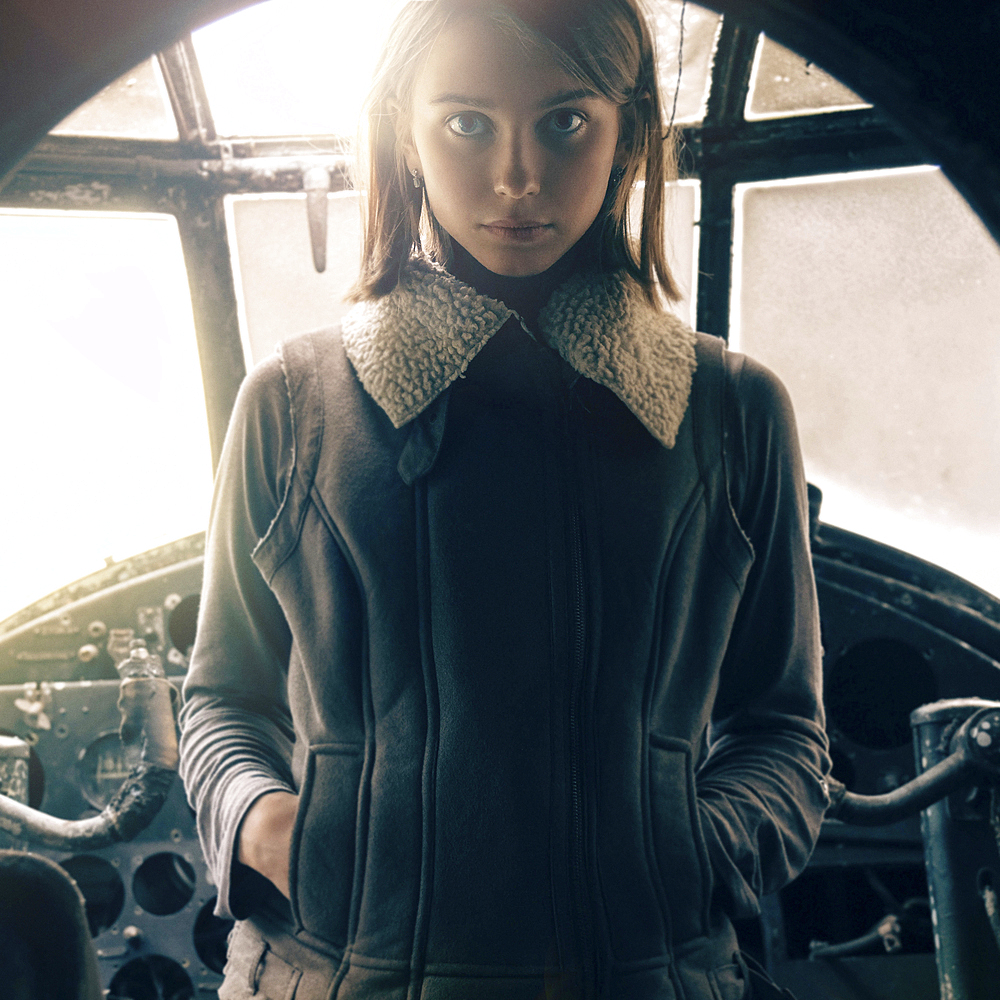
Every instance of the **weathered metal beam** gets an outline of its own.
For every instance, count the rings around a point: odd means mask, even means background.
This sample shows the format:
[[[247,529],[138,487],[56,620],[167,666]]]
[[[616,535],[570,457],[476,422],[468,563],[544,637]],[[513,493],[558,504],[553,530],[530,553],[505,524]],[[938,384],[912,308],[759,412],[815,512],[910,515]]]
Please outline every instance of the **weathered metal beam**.
[[[177,123],[179,136],[182,143],[197,146],[204,146],[216,139],[216,132],[193,44],[190,35],[186,35],[174,44],[158,53],[157,57],[165,82],[172,109]]]
[[[753,62],[757,44],[758,32],[729,18],[724,18],[719,36],[716,53],[712,69],[712,78],[704,125],[709,127],[743,120]]]
[[[715,174],[703,174],[700,163],[698,173],[702,176],[698,279],[697,323],[699,330],[728,339],[732,241],[732,179],[721,171]],[[723,21],[712,71],[710,94],[703,129],[732,128],[743,119],[757,37],[757,33],[727,18]]]
[[[224,216],[224,196],[207,186],[199,188],[192,185],[187,191],[189,200],[177,218],[191,295],[205,395],[213,469],[218,463],[226,430],[239,387],[246,373],[246,369],[239,328],[233,272]]]
[[[71,155],[42,152],[29,156],[15,176],[48,174],[69,175],[82,180],[91,178],[138,177],[147,186],[159,181],[169,182],[177,179],[216,182],[217,189],[226,193],[241,191],[302,191],[304,172],[317,167],[325,168],[330,174],[331,190],[342,190],[349,186],[350,161],[346,156],[338,154],[320,154],[309,157],[267,156],[240,159],[226,156],[216,159],[186,159],[158,158],[146,155],[128,157]],[[8,189],[16,187],[12,181]]]

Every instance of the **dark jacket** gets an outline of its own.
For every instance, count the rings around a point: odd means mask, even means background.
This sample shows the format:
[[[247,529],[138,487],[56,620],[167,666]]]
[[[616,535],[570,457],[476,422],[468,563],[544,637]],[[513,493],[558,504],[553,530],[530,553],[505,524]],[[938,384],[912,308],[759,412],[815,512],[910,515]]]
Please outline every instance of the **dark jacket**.
[[[624,287],[570,282],[539,319],[551,347],[529,335],[509,311],[431,268],[416,267],[393,294],[352,315],[344,328],[295,339],[247,378],[230,427],[213,511],[198,637],[185,690],[181,768],[220,889],[220,910],[240,917],[222,997],[285,996],[423,1000],[607,996],[616,1000],[738,1000],[745,989],[729,917],[754,913],[758,896],[792,879],[808,860],[826,804],[826,744],[819,698],[819,630],[808,548],[806,499],[790,404],[778,381],[761,367],[653,311]],[[291,862],[291,908],[264,881],[232,861],[238,820],[262,790],[291,787],[302,795]]]

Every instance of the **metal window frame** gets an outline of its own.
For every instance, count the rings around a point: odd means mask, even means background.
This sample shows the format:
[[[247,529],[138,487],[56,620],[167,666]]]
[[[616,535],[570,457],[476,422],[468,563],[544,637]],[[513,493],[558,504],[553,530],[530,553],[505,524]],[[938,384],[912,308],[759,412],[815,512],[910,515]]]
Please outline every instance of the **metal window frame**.
[[[193,45],[189,35],[157,55],[178,127],[179,140],[140,140],[51,135],[35,148],[0,192],[0,207],[60,208],[169,213],[177,219],[189,280],[205,394],[213,463],[217,464],[236,394],[246,372],[237,314],[236,291],[225,223],[224,198],[228,193],[302,191],[305,171],[320,165],[330,173],[330,191],[347,190],[350,155],[345,141],[336,137],[220,139],[217,135]],[[701,190],[697,327],[727,339],[732,286],[734,187],[741,183],[924,164],[927,156],[874,109],[853,109],[771,119],[746,120],[745,114],[752,67],[760,32],[724,16],[717,45],[705,119],[681,129],[681,177],[699,179]]]

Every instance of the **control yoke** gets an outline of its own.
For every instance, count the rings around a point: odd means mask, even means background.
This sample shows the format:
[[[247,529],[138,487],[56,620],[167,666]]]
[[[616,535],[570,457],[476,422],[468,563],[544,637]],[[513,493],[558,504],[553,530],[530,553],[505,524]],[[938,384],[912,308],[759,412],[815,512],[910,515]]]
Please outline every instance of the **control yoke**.
[[[178,767],[178,744],[175,714],[176,688],[167,680],[158,655],[150,654],[143,639],[131,640],[129,654],[117,667],[121,680],[118,705],[121,715],[120,736],[127,755],[135,758],[127,777],[112,800],[98,816],[72,821],[57,818],[27,806],[29,745],[15,737],[0,737],[0,813],[0,828],[18,840],[59,850],[73,851],[98,849],[117,842],[131,840],[149,825],[165,802]]]

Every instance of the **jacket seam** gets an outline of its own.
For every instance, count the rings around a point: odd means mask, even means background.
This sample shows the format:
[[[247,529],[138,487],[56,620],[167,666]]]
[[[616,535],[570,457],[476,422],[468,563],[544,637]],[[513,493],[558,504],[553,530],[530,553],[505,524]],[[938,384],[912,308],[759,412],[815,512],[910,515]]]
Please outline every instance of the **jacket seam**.
[[[654,610],[656,614],[646,688],[643,695],[640,789],[642,811],[643,839],[646,867],[664,926],[664,939],[668,957],[673,955],[672,925],[673,919],[662,882],[662,875],[655,851],[652,816],[650,759],[648,750],[653,736],[651,724],[652,700],[658,685],[662,656],[663,634],[662,612],[664,590],[680,541],[695,510],[704,495],[705,482],[699,477],[698,484],[687,499],[673,532],[660,569]]]
[[[755,552],[752,542],[740,522],[732,500],[732,492],[730,486],[731,479],[729,461],[731,450],[728,446],[730,430],[727,418],[732,391],[730,367],[727,360],[733,356],[723,347],[722,368],[721,430],[722,466],[725,494],[730,515],[739,533],[740,538],[744,544],[751,560],[755,558]],[[741,439],[739,450],[744,456],[745,465],[746,441]]]
[[[362,618],[362,633],[360,645],[362,653],[361,672],[365,738],[363,743],[319,744],[315,746],[346,747],[353,754],[360,754],[362,758],[358,792],[357,818],[355,832],[354,876],[345,937],[345,947],[330,993],[331,1000],[337,998],[342,983],[355,957],[353,948],[360,916],[361,899],[366,878],[368,859],[368,840],[371,817],[371,777],[374,764],[374,727],[369,664],[370,630],[367,613]],[[362,605],[366,607],[360,572],[314,481],[309,497],[351,571]]]
[[[319,397],[311,408],[315,411],[311,425],[315,428],[316,440],[313,450],[314,459],[311,468],[304,473],[299,464],[301,456],[299,442],[300,422],[296,419],[295,396],[291,384],[289,362],[283,344],[279,348],[278,353],[285,390],[292,442],[291,469],[278,507],[267,529],[251,551],[251,559],[258,564],[264,549],[273,544],[276,551],[272,567],[264,579],[270,585],[279,570],[295,550],[300,540],[314,483],[318,458],[322,448],[325,431],[325,407],[321,383],[318,376],[318,360],[311,335],[308,340],[312,350],[311,365],[306,373],[318,386]],[[297,522],[293,525],[282,552],[282,545],[278,535],[278,526],[290,508],[293,489],[300,482],[303,501]]]
[[[433,647],[430,588],[430,570],[427,484],[425,478],[416,482],[413,491],[416,549],[416,583],[418,599],[419,640],[424,678],[427,727],[422,768],[422,845],[420,882],[413,931],[407,1000],[419,1000],[422,993],[433,896],[433,884],[436,855],[436,842],[437,758],[439,747],[439,704]]]
[[[707,403],[718,402],[718,425],[703,428],[702,416],[711,417],[710,412],[706,413],[696,403],[694,390],[692,394],[691,412],[695,445],[694,455],[699,477],[704,489],[703,498],[710,525],[714,511],[709,502],[710,493],[709,470],[719,466],[725,494],[726,516],[745,544],[750,545],[735,515],[730,498],[726,464],[724,411],[725,407],[725,374],[724,345],[720,345],[719,353],[708,354],[709,364],[699,365],[699,370],[708,373],[711,380],[703,383],[703,395],[708,394]],[[735,586],[738,592],[742,593],[743,585],[730,560],[722,550],[714,532],[709,529],[706,533],[707,546]],[[706,467],[704,463],[708,460],[707,450],[698,444],[706,433],[713,446],[711,450],[711,467]],[[748,553],[753,558],[752,546]],[[711,391],[718,387],[718,392]]]
[[[251,558],[256,558],[260,550],[275,533],[277,524],[286,508],[297,468],[298,452],[296,437],[296,422],[292,395],[284,353],[279,350],[278,355],[281,369],[292,441],[291,448],[291,466],[282,496],[275,512],[266,530],[258,540],[251,553]],[[274,577],[273,571],[269,579]]]

